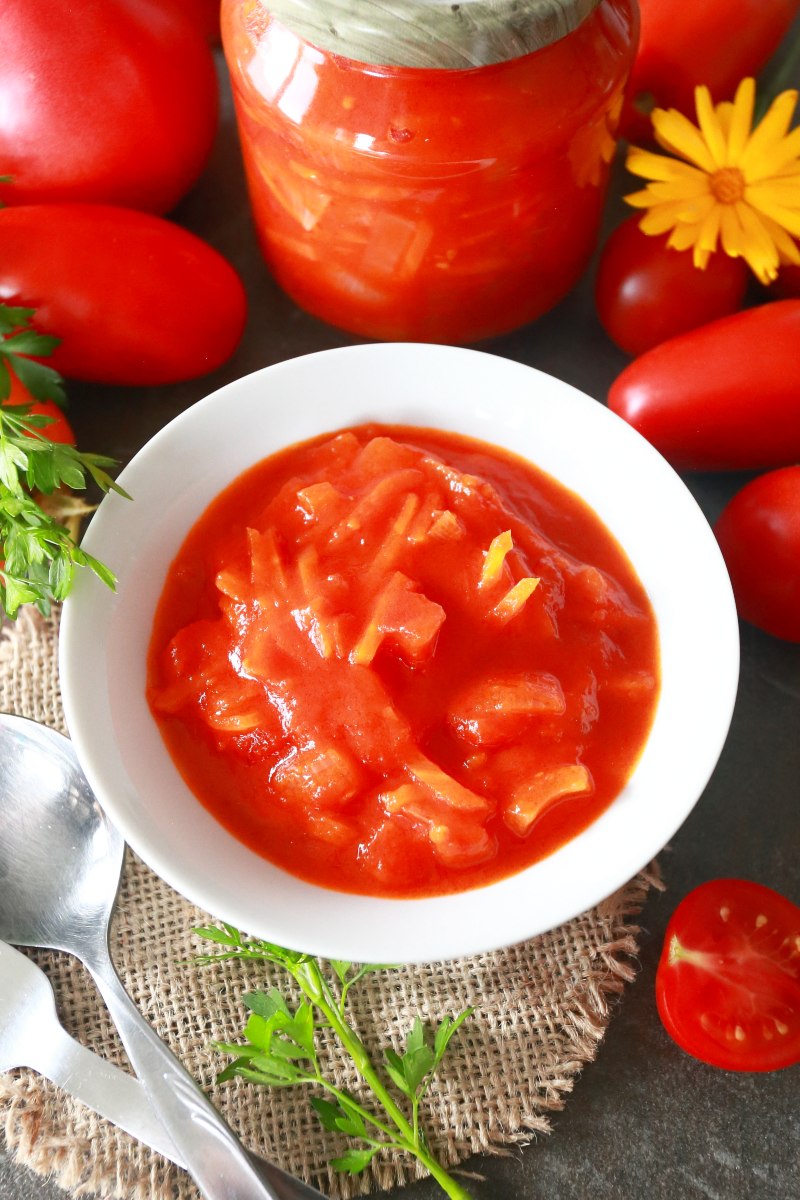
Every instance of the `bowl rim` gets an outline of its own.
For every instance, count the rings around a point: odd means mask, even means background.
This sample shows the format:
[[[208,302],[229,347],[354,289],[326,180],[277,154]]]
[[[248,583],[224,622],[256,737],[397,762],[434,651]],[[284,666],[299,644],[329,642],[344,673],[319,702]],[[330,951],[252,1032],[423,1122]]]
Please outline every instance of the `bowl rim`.
[[[738,622],[730,582],[711,527],[685,484],[656,450],[607,407],[564,382],[520,362],[476,349],[417,343],[368,343],[315,352],[263,367],[212,392],[161,427],[120,473],[118,482],[136,498],[132,504],[112,494],[104,498],[85,533],[83,548],[112,565],[123,562],[116,594],[83,571],[63,609],[58,649],[65,717],[83,769],[100,803],[132,849],[152,870],[197,907],[255,936],[323,957],[359,961],[423,962],[488,952],[550,930],[601,902],[648,865],[689,815],[712,774],[727,737],[737,690],[739,662]],[[624,515],[624,521],[650,520],[673,558],[682,553],[702,575],[703,588],[693,588],[690,619],[687,589],[676,587],[660,611],[651,593],[662,639],[662,690],[651,735],[626,788],[588,829],[547,858],[509,878],[469,891],[423,899],[389,900],[332,891],[299,881],[255,855],[220,827],[193,796],[192,828],[208,837],[210,820],[222,847],[217,865],[193,868],[185,836],[147,797],[153,786],[166,790],[180,811],[180,791],[161,758],[150,770],[143,746],[160,759],[148,730],[145,697],[126,693],[127,679],[137,679],[134,642],[145,622],[136,600],[161,593],[146,559],[157,543],[159,559],[168,563],[190,526],[173,513],[195,511],[220,492],[221,467],[208,467],[199,481],[187,464],[219,444],[226,428],[267,412],[273,425],[224,452],[249,465],[265,456],[260,447],[289,427],[301,430],[292,442],[366,420],[457,429],[519,453],[533,420],[548,463],[563,459],[576,476],[584,450],[557,446],[565,431],[586,428],[580,445],[618,447],[630,484],[644,488],[643,513]],[[321,380],[329,394],[327,405],[287,411],[286,398]],[[491,386],[467,415],[463,411],[465,379],[469,387]],[[265,883],[256,897],[244,893],[240,881],[261,878],[250,859],[260,863]],[[670,729],[675,725],[695,738],[680,756]],[[387,398],[360,395],[365,382],[393,397],[386,411],[375,411]],[[641,564],[613,523],[600,512],[641,575]],[[398,392],[423,385],[424,404],[414,398],[403,408]],[[407,420],[398,412],[427,413],[436,402],[435,421]],[[604,505],[623,510],[606,497],[601,473],[592,486]],[[670,795],[657,771],[669,768],[679,797]],[[671,506],[669,522],[651,501],[648,489]],[[673,625],[691,640],[691,655],[672,638]],[[680,689],[675,654],[692,685]],[[644,789],[662,800],[647,814]],[[502,420],[502,436],[489,437],[474,430],[495,428]],[[670,728],[662,713],[668,683]],[[663,658],[665,630],[670,632],[669,661]],[[657,731],[660,769],[651,748]],[[568,481],[596,511],[598,505]],[[126,683],[115,677],[124,666]],[[691,722],[680,705],[692,708]]]

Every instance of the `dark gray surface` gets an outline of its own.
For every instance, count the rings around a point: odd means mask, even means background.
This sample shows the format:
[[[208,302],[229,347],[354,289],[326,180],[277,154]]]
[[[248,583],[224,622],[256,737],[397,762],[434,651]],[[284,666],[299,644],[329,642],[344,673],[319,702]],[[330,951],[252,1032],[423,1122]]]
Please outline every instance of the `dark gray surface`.
[[[653,980],[666,922],[681,897],[697,883],[727,874],[765,882],[800,903],[800,646],[779,642],[743,624],[741,681],[733,726],[718,767],[698,805],[660,860],[669,890],[651,896],[642,915],[641,970],[635,983],[627,988],[594,1064],[586,1069],[564,1111],[554,1119],[554,1133],[505,1158],[471,1160],[464,1167],[485,1177],[473,1185],[475,1200],[579,1200],[707,1198],[719,1200],[789,1200],[800,1195],[800,1067],[763,1076],[726,1073],[698,1063],[681,1052],[663,1032],[654,1005]],[[241,272],[248,286],[250,313],[245,339],[232,361],[211,377],[166,389],[114,389],[70,385],[71,415],[81,446],[127,459],[170,418],[221,384],[257,368],[299,354],[361,340],[327,327],[297,309],[271,281],[255,249],[232,119],[227,103],[213,159],[201,183],[173,216],[221,249]],[[602,401],[612,380],[627,360],[606,339],[593,312],[590,271],[580,286],[555,311],[532,326],[479,347],[549,371]],[[55,1200],[64,1193],[7,1161],[0,1150],[0,1200]],[[711,520],[746,476],[688,476],[686,481]],[[443,1193],[426,1181],[393,1194],[415,1200],[433,1200]],[[621,209],[612,203],[607,220],[612,224]],[[675,586],[693,588],[692,578],[678,579]]]

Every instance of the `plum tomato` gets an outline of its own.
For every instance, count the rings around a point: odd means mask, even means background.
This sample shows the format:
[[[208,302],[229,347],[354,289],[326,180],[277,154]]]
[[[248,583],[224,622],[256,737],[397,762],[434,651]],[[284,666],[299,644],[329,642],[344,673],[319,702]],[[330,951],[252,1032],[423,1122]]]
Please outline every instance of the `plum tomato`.
[[[35,309],[34,326],[40,331],[62,339],[46,363],[67,377],[114,385],[159,385],[194,378],[214,370],[231,356],[241,336],[247,312],[244,288],[235,270],[216,250],[188,231],[160,217],[115,206],[72,204],[14,206],[0,210],[0,301]]]
[[[628,364],[610,387],[608,407],[639,430],[678,470],[756,470],[788,465],[800,461],[800,353],[800,299],[772,301],[725,316],[658,344]]]
[[[730,575],[739,616],[776,637],[800,643],[800,466],[794,465],[760,475],[744,486],[727,505],[716,522],[715,533]]]
[[[51,400],[35,400],[31,394],[10,370],[9,375],[11,387],[9,396],[2,401],[3,405],[31,404],[31,413],[50,418],[50,423],[40,431],[51,441],[75,446],[76,439],[70,424],[62,409]]]
[[[700,885],[681,900],[668,925],[656,977],[656,996],[659,1015],[669,1035],[688,1053],[711,1065],[730,1070],[760,1072],[778,1069],[800,1062],[800,907],[769,887],[742,879],[718,879]]]
[[[595,302],[599,319],[608,336],[627,354],[637,355],[674,336],[736,311],[742,306],[750,272],[743,259],[730,257],[722,252],[715,253],[704,270],[694,267],[691,251],[677,251],[668,247],[666,235],[654,236],[643,233],[639,227],[639,217],[635,215],[627,219],[614,230],[606,242],[600,257],[595,283]]]
[[[218,43],[220,36],[220,6],[221,0],[170,0],[171,3],[189,17],[200,29],[208,41],[212,43]]]
[[[81,5],[32,3],[28,0],[4,0],[0,28],[0,173],[12,180],[0,186],[0,200],[7,205],[68,201],[112,203],[161,214],[171,210],[200,176],[209,155],[217,127],[218,88],[214,57],[201,27],[176,5],[157,0],[81,0]]]
[[[691,116],[694,112],[694,87],[701,83],[709,88],[715,103],[731,99],[737,84],[746,75],[757,75],[777,48],[800,10],[800,0],[699,0],[692,3],[679,3],[675,0],[640,0],[640,41],[627,92],[629,99],[623,113],[621,130],[624,137],[634,140],[644,137],[651,129],[646,110],[653,106],[674,107]]]

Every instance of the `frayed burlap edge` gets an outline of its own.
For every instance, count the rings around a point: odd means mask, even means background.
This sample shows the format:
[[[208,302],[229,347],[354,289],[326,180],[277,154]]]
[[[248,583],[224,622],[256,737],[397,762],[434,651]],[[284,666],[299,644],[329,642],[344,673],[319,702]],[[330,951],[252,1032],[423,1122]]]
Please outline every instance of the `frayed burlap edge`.
[[[640,912],[650,888],[662,886],[656,863],[601,904],[553,931],[504,950],[453,962],[427,964],[369,975],[352,991],[351,1017],[377,1062],[389,1044],[399,1050],[416,1013],[431,1022],[471,1005],[476,1012],[462,1028],[426,1101],[425,1123],[439,1158],[451,1168],[475,1153],[503,1154],[551,1130],[551,1116],[563,1108],[582,1068],[594,1059],[616,1000],[636,974]],[[213,1079],[223,1063],[209,1049],[210,1040],[236,1040],[244,1023],[242,993],[285,981],[257,964],[234,962],[199,968],[185,964],[208,947],[189,931],[214,919],[187,903],[129,853],[112,938],[121,979],[154,1026],[209,1094],[247,1145],[341,1200],[405,1183],[421,1173],[413,1163],[387,1155],[357,1178],[335,1174],[327,1164],[347,1143],[321,1129],[302,1089],[271,1091],[236,1080],[218,1087]],[[186,1175],[31,1072],[22,1070],[0,1075],[0,1123],[9,1155],[77,1197],[95,1195],[115,1200],[198,1200],[198,1191]],[[57,674],[58,613],[48,620],[26,613],[0,635],[0,711],[13,711],[64,729]],[[126,1059],[106,1012],[82,968],[65,956],[39,951],[33,955],[51,977],[64,1026],[79,1040],[123,1067]],[[364,1094],[351,1066],[339,1058],[335,1046],[322,1045],[327,1072],[340,1085]]]

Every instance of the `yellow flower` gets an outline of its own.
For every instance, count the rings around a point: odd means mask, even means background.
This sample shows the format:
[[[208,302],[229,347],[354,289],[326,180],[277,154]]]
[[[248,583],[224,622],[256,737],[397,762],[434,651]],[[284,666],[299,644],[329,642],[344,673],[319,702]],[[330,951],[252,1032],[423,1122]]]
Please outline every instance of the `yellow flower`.
[[[744,258],[762,284],[775,279],[780,263],[800,264],[800,251],[794,239],[800,237],[800,127],[788,132],[798,97],[797,90],[781,92],[757,126],[752,130],[755,84],[753,78],[741,81],[733,101],[713,105],[709,90],[702,86],[695,89],[698,126],[676,110],[653,110],[652,119],[656,141],[675,158],[631,146],[626,163],[631,172],[651,181],[644,189],[625,198],[634,207],[648,209],[640,222],[641,230],[653,235],[671,232],[667,244],[679,250],[693,249],[694,266],[703,269],[720,242],[725,254]]]

